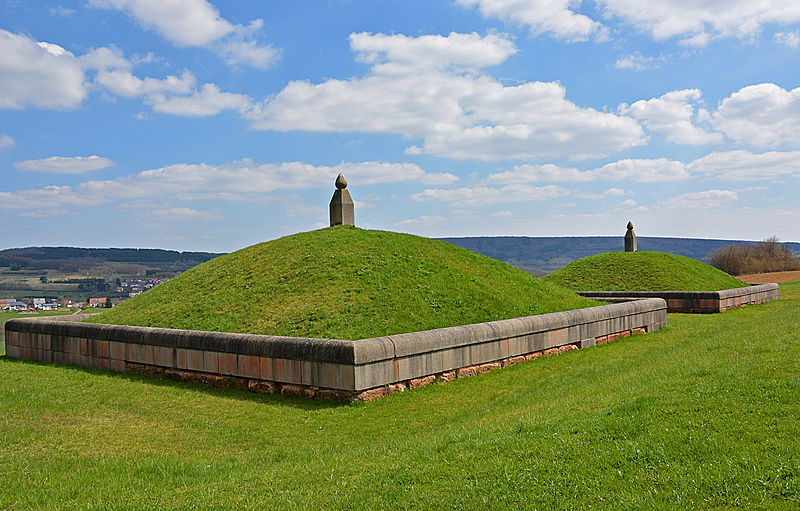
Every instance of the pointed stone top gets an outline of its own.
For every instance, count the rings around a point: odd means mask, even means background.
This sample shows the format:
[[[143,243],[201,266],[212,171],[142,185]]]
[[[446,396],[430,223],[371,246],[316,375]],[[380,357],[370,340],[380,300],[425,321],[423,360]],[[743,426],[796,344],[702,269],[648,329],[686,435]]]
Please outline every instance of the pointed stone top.
[[[629,221],[627,225],[627,229],[630,230],[634,229],[633,228],[633,225],[631,221]]]
[[[348,183],[346,179],[342,173],[339,173],[336,179],[335,184],[336,188],[339,189],[344,189],[346,188]]]

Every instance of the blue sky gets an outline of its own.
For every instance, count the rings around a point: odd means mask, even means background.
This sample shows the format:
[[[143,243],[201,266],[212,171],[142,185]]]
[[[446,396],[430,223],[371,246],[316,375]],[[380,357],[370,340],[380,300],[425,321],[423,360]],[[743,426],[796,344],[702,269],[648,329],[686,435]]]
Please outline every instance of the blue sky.
[[[622,235],[630,219],[639,235],[719,238],[800,240],[800,4],[794,0],[567,0],[343,1],[95,0],[39,2],[0,0],[0,248],[40,245],[151,247],[184,250],[230,251],[261,241],[325,226],[336,174],[343,171],[356,204],[356,225],[432,236],[505,235],[545,236]]]

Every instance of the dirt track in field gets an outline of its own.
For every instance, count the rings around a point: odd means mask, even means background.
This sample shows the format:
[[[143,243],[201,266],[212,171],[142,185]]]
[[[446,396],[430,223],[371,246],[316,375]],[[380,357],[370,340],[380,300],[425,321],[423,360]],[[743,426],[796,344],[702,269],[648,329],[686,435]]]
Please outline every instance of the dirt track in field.
[[[737,276],[737,278],[749,284],[774,283],[785,283],[800,280],[800,271],[782,271],[784,272],[762,273],[760,274],[744,275]]]

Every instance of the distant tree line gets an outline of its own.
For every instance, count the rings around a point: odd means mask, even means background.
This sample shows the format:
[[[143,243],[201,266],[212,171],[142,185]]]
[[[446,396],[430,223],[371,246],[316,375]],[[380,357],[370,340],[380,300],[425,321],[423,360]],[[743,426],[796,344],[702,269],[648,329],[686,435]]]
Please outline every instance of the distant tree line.
[[[749,274],[796,270],[800,269],[800,258],[794,255],[788,247],[780,243],[777,237],[774,236],[755,244],[731,244],[713,251],[708,257],[709,264],[731,275],[744,275]]]

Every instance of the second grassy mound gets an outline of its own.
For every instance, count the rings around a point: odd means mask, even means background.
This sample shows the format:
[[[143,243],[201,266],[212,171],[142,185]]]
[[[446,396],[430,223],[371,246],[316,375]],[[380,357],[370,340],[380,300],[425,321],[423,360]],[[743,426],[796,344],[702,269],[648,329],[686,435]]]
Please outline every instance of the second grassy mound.
[[[748,286],[747,284],[709,265],[693,259],[669,253],[650,251],[638,252],[608,252],[586,257],[572,262],[543,279],[573,290],[588,291],[715,291]]]

